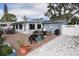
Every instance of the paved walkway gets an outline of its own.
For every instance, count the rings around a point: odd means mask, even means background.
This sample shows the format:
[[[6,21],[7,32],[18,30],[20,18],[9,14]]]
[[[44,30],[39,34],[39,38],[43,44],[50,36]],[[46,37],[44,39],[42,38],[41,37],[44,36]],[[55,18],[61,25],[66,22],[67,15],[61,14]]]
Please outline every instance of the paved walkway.
[[[14,34],[8,34],[4,35],[5,39],[5,43],[8,43],[12,45],[13,47],[14,48],[15,48],[18,56],[21,56],[22,55],[19,51],[20,46],[18,45],[17,40],[24,41],[25,46],[26,45],[30,45],[32,47],[31,51],[28,52],[30,52],[34,50],[42,45],[56,37],[54,34],[46,36],[45,37],[43,41],[36,43],[38,44],[33,43],[32,46],[28,41],[28,36],[30,35],[26,35],[21,33],[16,33]]]
[[[49,42],[41,46],[37,49],[28,54],[27,56],[79,56],[79,37],[75,37],[67,36],[59,35],[61,36],[57,37]]]

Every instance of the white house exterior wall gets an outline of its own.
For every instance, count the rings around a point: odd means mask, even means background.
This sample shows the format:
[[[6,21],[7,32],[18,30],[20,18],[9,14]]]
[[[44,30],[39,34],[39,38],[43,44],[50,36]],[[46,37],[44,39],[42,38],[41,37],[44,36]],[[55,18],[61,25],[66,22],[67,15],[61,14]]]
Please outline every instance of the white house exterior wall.
[[[61,29],[61,27],[62,23],[53,23],[51,24],[44,24],[44,29],[45,27],[46,31],[53,33],[54,33],[56,29]]]
[[[21,25],[23,26],[22,29],[19,29],[19,25],[17,30],[15,25],[15,30],[16,32],[25,33],[24,28],[24,24]]]
[[[18,29],[20,28],[16,29],[15,27],[16,32],[24,33],[27,34],[31,34],[36,30],[42,30],[43,28],[47,29],[45,30],[52,33],[54,33],[56,29],[61,29],[61,25],[66,24],[66,22],[60,22],[62,21],[54,22],[37,22],[33,21],[33,23],[31,20],[30,22],[26,22],[24,26],[24,22],[20,24],[22,24],[23,25],[22,29]],[[35,24],[35,29],[30,30],[29,24]],[[41,29],[37,29],[37,24],[41,24]],[[24,27],[25,25],[25,29],[24,31]],[[15,23],[18,24],[20,23]],[[19,27],[19,26],[18,25],[18,27]]]
[[[25,23],[25,25],[24,24],[23,22],[22,25],[23,26],[22,29],[19,29],[19,25],[17,30],[15,25],[15,31],[18,32],[27,34],[31,34],[36,30],[42,30],[43,25],[42,24],[43,23]],[[29,24],[35,24],[35,29],[34,30],[30,30],[29,27],[30,29]],[[37,24],[41,24],[41,28],[42,29],[37,29]],[[25,26],[25,30],[24,27]]]
[[[26,34],[31,34],[36,30],[42,30],[43,25],[42,24],[43,23],[28,23],[27,30],[28,28],[27,32],[29,33]],[[35,24],[35,29],[34,30],[30,30],[29,28],[29,24]],[[37,29],[37,24],[41,24],[41,28],[42,29]]]
[[[45,27],[46,31],[50,32],[51,30],[51,33],[54,33],[55,29],[58,29],[59,28],[58,24],[44,24],[44,29]]]
[[[50,23],[52,22],[46,23],[44,23],[44,27],[46,30],[47,31],[53,33],[54,33],[56,29],[60,29],[61,31],[61,26],[63,25],[67,25],[67,23],[64,19],[64,21],[60,21],[54,22]]]
[[[27,22],[26,24],[26,28],[25,26],[26,32],[28,34],[30,33],[28,31],[30,30],[28,29],[29,27]]]

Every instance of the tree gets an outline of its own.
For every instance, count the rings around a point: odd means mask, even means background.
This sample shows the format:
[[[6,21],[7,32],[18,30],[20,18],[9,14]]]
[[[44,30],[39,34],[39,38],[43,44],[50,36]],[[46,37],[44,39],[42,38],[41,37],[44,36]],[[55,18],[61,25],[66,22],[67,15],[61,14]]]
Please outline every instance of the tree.
[[[1,19],[0,21],[5,22],[11,22],[16,21],[16,16],[14,14],[8,13],[8,9],[6,4],[4,4],[4,14]]]
[[[48,10],[45,14],[46,17],[47,15],[50,19],[50,20],[54,19],[57,20],[62,19],[60,20],[66,19],[67,21],[71,21],[72,23],[72,19],[74,19],[74,17],[77,18],[76,14],[77,16],[79,13],[79,3],[49,3],[48,6],[47,5]],[[76,20],[74,20],[74,21],[75,21]]]
[[[4,6],[4,15],[8,13],[7,5],[5,3]]]

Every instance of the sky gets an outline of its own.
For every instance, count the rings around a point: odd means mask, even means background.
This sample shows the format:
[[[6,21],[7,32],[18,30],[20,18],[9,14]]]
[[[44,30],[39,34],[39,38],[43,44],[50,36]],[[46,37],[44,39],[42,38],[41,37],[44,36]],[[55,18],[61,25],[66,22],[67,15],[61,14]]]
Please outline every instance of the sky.
[[[24,15],[29,19],[43,18],[47,19],[48,17],[47,18],[44,14],[47,10],[47,5],[49,4],[41,3],[7,3],[8,11],[10,13],[15,14],[18,20],[18,21],[22,20]],[[3,15],[4,4],[2,3],[0,3],[0,17],[4,16]]]

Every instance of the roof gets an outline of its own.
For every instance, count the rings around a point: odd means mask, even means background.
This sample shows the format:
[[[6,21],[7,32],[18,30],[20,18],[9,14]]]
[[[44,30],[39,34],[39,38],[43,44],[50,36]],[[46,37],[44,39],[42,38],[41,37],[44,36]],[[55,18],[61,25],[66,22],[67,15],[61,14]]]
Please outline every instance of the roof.
[[[0,24],[6,24],[11,23],[11,24],[15,22],[0,22]]]
[[[40,23],[47,24],[58,23],[64,23],[64,21],[62,20],[57,21],[53,21],[47,20],[49,21],[27,21],[23,22],[25,21],[18,22],[14,22],[13,24],[17,24],[26,23]]]
[[[43,21],[44,24],[48,24],[55,23],[63,23],[65,21],[60,20],[58,21]]]
[[[12,24],[14,24],[25,23],[42,23],[42,21],[24,21],[26,22],[22,21],[20,22],[16,22]]]

